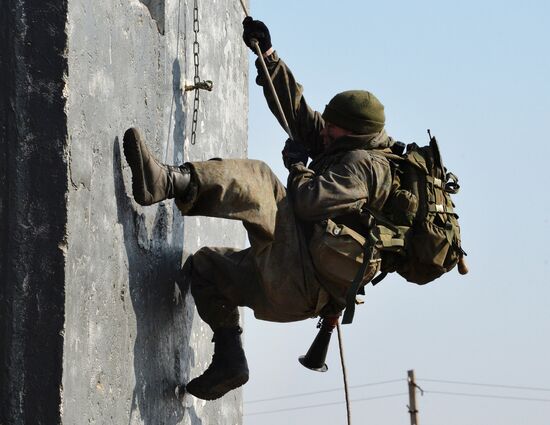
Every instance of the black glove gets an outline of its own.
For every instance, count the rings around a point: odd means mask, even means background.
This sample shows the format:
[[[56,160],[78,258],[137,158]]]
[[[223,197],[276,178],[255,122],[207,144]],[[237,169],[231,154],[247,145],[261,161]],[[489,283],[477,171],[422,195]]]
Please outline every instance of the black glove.
[[[289,138],[285,143],[285,147],[282,151],[282,155],[284,166],[289,170],[292,165],[300,162],[306,165],[309,157],[306,149],[304,145],[296,141]]]
[[[255,20],[254,21],[252,17],[248,16],[243,20],[243,39],[246,45],[255,53],[257,53],[251,44],[251,40],[254,39],[258,41],[260,49],[262,54],[268,51],[272,47],[270,34],[268,29],[266,25],[261,21]]]

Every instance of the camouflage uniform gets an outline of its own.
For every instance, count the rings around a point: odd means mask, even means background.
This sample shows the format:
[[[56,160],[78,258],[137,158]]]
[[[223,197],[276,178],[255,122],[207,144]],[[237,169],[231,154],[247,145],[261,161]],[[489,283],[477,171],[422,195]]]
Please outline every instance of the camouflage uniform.
[[[325,150],[320,133],[324,126],[323,117],[308,106],[302,94],[302,89],[282,60],[275,53],[267,58],[267,64],[290,127],[297,140],[304,144],[313,160],[308,168],[299,163],[291,167],[287,184],[289,193],[265,163],[252,160],[215,160],[190,163],[193,184],[186,199],[177,200],[178,207],[185,215],[199,215],[241,220],[247,230],[251,247],[244,250],[225,248],[203,248],[194,254],[186,264],[191,277],[191,289],[200,315],[213,329],[238,325],[238,306],[249,306],[259,319],[281,322],[301,320],[344,307],[345,288],[339,288],[318,279],[307,247],[313,223],[329,218],[356,229],[360,228],[359,213],[365,205],[379,210],[390,193],[392,178],[388,161],[373,149],[390,147],[392,141],[383,130],[375,134],[343,136]],[[264,87],[264,93],[271,109],[277,115],[271,94],[264,85],[264,78],[258,77],[256,82]]]

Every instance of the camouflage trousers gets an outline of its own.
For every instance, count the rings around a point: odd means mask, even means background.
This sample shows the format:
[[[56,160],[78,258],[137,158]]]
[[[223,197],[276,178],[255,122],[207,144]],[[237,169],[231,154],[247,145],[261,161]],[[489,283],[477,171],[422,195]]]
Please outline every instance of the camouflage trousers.
[[[193,183],[188,201],[175,201],[183,214],[216,217],[242,221],[248,235],[250,247],[245,250],[204,247],[191,256],[184,266],[184,271],[190,277],[192,294],[201,318],[213,328],[236,326],[239,322],[238,306],[246,306],[252,309],[258,319],[280,322],[296,321],[317,316],[329,297],[316,278],[302,230],[295,218],[291,203],[284,186],[264,162],[244,159],[229,159],[190,163]]]

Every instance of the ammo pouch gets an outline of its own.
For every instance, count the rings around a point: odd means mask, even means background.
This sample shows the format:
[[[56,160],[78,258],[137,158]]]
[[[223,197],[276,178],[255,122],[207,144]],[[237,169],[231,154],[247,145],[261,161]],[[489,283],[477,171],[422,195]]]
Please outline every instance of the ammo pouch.
[[[316,224],[308,246],[314,266],[323,285],[336,302],[342,306],[346,306],[346,296],[355,279],[361,287],[368,283],[379,270],[381,261],[377,251],[364,236],[344,225],[334,223],[329,219]],[[367,261],[363,265],[363,259],[367,256]],[[358,276],[359,272],[363,276]],[[363,266],[364,270],[360,271]]]

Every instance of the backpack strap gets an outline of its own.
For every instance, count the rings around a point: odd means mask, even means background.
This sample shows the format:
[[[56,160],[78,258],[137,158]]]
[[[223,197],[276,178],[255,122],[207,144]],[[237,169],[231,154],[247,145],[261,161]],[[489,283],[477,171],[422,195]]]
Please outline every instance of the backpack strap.
[[[447,181],[444,188],[445,191],[451,194],[457,194],[459,191],[460,187],[457,176],[450,172],[447,172],[446,177]]]
[[[375,220],[375,222],[383,224],[386,227],[395,233],[399,235],[400,231],[398,227],[394,225],[394,224],[379,213],[366,207],[362,208],[371,215]]]
[[[363,261],[353,280],[351,285],[346,294],[346,306],[342,321],[342,325],[352,323],[355,311],[356,296],[361,286],[367,268],[374,257],[376,250],[382,246],[387,248],[391,247],[400,248],[404,246],[403,239],[392,238],[392,234],[386,234],[379,231],[381,226],[375,225],[371,228],[368,234],[368,242],[364,244]],[[374,218],[376,222],[380,223],[395,235],[401,234],[401,230],[380,214],[368,208],[364,207],[364,211],[368,213]],[[382,273],[372,280],[374,285],[380,282],[388,273]]]
[[[381,272],[380,274],[373,279],[372,280],[371,282],[373,286],[377,285],[379,283],[388,275],[388,272]]]
[[[439,204],[430,204],[428,207],[428,212],[433,213],[438,213],[455,214],[453,207],[449,205]]]
[[[368,266],[373,259],[375,251],[375,247],[377,240],[373,233],[369,231],[368,243],[364,243],[363,261],[353,280],[351,285],[346,294],[346,306],[342,321],[342,324],[348,324],[352,323],[355,311],[356,296],[363,281],[364,276]]]

